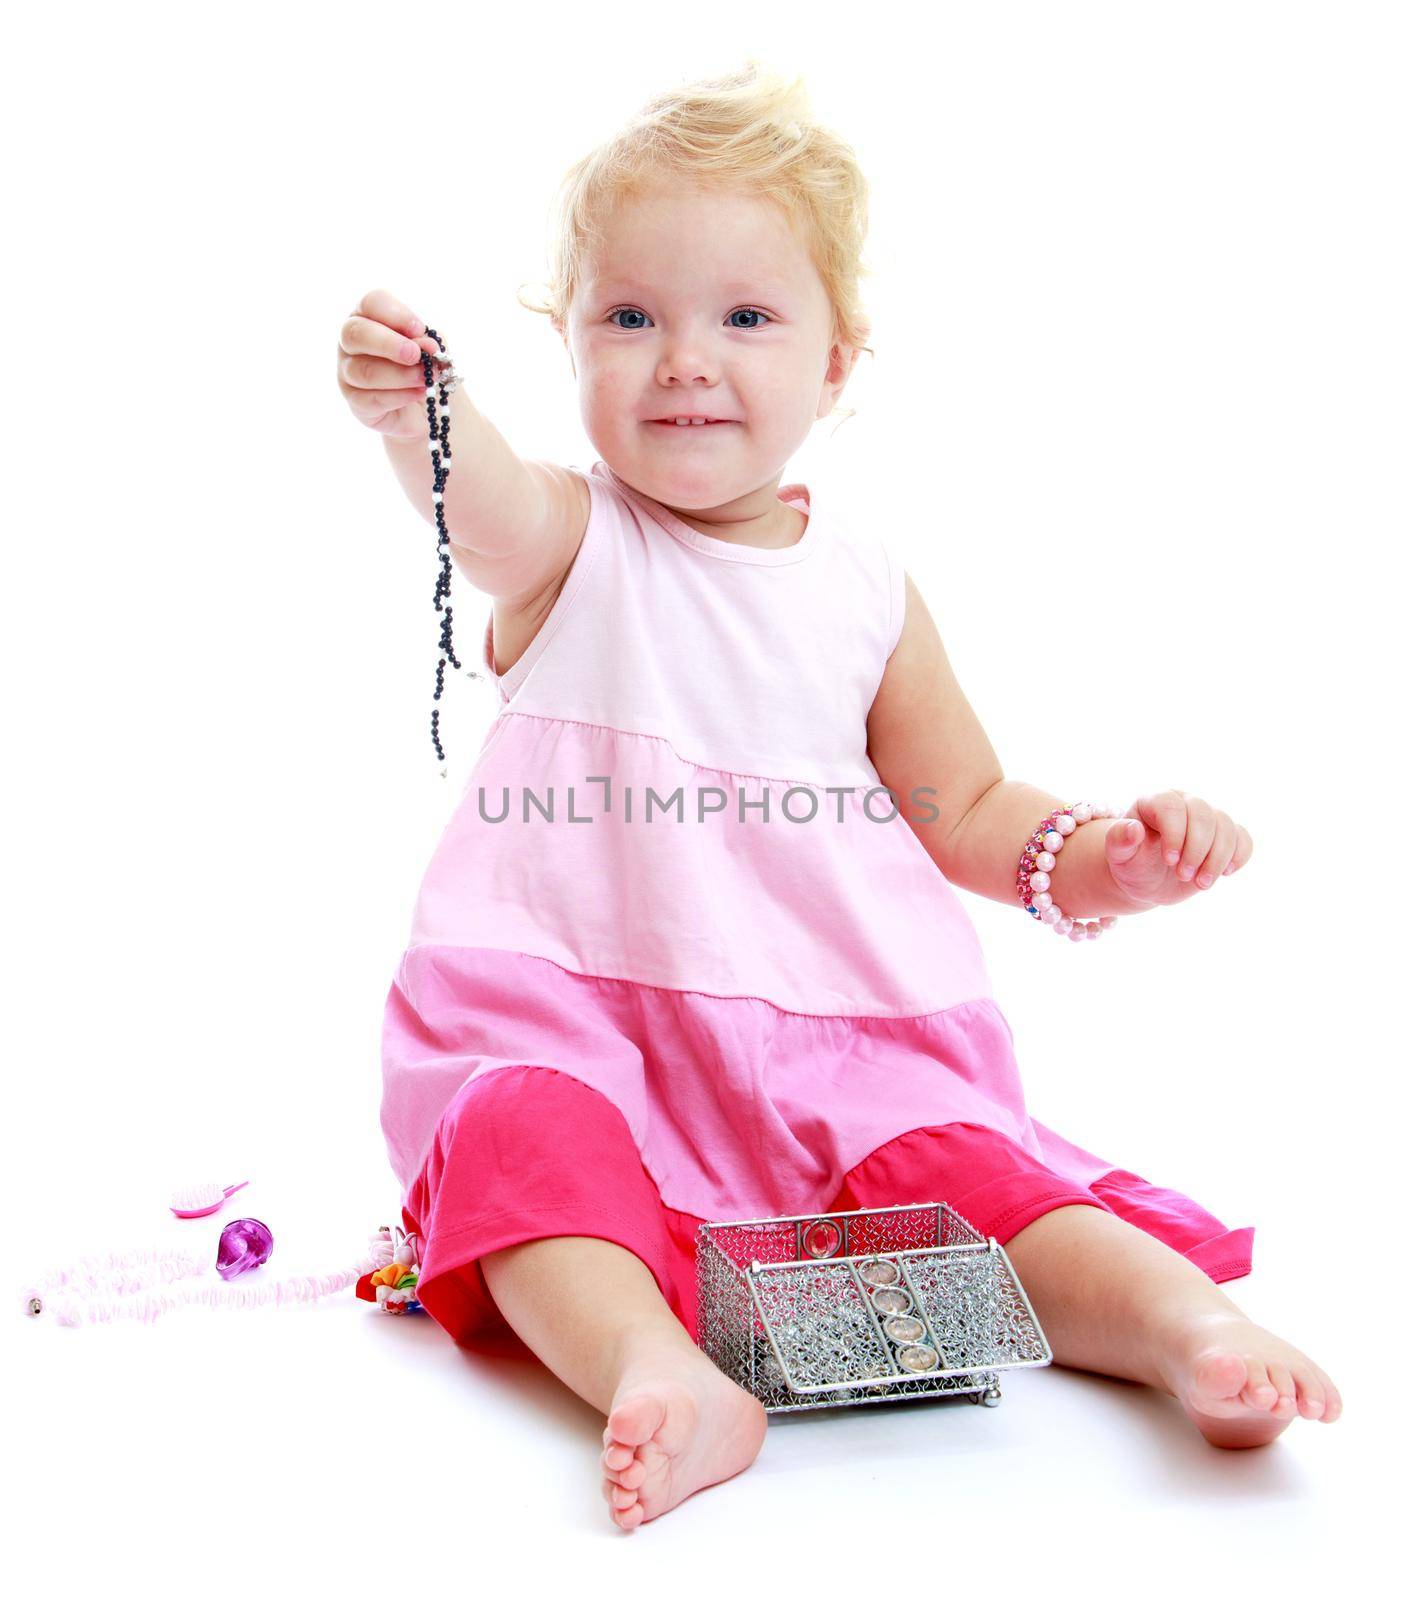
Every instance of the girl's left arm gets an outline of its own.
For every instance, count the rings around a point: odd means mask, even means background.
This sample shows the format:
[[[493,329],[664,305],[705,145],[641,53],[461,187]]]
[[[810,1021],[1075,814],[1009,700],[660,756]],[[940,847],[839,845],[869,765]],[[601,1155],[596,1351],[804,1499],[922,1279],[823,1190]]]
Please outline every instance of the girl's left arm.
[[[908,573],[905,624],[868,717],[868,754],[899,810],[945,877],[962,888],[1018,906],[1017,867],[1027,836],[1050,811],[1071,803],[1035,786],[1005,777],[991,743],[955,679],[931,616]],[[1066,913],[1078,918],[1127,914],[1190,898],[1248,861],[1253,846],[1248,831],[1198,797],[1172,789],[1140,796],[1122,819],[1092,819],[1066,838],[1054,871],[1053,895]]]

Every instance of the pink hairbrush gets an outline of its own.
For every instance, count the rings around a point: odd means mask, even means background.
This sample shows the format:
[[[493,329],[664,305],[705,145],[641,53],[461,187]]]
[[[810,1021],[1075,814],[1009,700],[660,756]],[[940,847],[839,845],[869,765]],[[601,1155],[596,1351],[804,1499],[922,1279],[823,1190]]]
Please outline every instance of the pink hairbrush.
[[[211,1214],[219,1210],[229,1196],[246,1185],[249,1180],[244,1180],[240,1183],[223,1188],[213,1182],[182,1187],[172,1194],[170,1209],[177,1218],[196,1218]]]

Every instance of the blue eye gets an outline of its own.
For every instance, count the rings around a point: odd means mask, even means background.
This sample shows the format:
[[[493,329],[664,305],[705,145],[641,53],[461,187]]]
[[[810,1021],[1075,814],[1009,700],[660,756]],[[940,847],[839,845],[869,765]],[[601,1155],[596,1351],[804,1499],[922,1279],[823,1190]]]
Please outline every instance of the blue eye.
[[[613,321],[621,312],[645,318],[645,314],[637,308],[628,306],[618,306],[607,313],[607,320],[624,331],[640,331],[642,323],[624,328],[622,324]],[[751,307],[743,307],[729,313],[730,317],[742,314],[763,318],[767,322],[774,320],[759,309]],[[736,328],[761,326],[760,323],[743,325],[733,324]]]

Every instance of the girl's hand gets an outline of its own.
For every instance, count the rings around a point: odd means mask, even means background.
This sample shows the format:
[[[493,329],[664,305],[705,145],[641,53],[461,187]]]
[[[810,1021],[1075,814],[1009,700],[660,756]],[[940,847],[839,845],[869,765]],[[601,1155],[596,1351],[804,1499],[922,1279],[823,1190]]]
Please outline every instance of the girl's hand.
[[[1117,886],[1134,900],[1150,905],[1173,905],[1210,886],[1222,875],[1238,870],[1250,857],[1253,843],[1247,831],[1203,800],[1179,791],[1167,790],[1136,799],[1124,818],[1107,829],[1104,840],[1108,870]]]
[[[425,334],[425,324],[385,290],[377,289],[368,292],[340,329],[337,363],[337,383],[355,417],[364,425],[388,437],[400,439],[428,438],[427,395],[421,363],[421,353],[439,354],[439,345]]]

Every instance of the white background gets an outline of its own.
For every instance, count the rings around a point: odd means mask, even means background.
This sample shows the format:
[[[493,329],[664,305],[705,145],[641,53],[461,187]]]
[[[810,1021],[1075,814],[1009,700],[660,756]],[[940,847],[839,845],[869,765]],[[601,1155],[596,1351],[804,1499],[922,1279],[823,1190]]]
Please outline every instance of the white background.
[[[106,1584],[112,1563],[139,1562],[153,1593],[338,1582],[345,1592],[486,1584],[496,1550],[507,1583],[649,1576],[690,1592],[834,1578],[881,1534],[885,1571],[991,1586],[1172,1588],[1234,1570],[1285,1585],[1339,1577],[1375,1555],[1402,1375],[1387,1291],[1400,1286],[1404,957],[1407,237],[1404,11],[1371,4],[736,5],[706,7],[75,7],[11,20],[7,96],[5,479],[5,1070],[10,1277],[125,1243],[212,1243],[232,1215],[268,1221],[282,1274],[349,1265],[399,1201],[378,1128],[380,1015],[422,871],[495,705],[488,687],[457,681],[443,785],[425,733],[436,640],[433,538],[335,389],[336,332],[364,291],[387,286],[444,333],[474,398],[523,455],[592,464],[564,349],[514,291],[542,276],[548,207],[562,171],[660,87],[758,55],[806,75],[818,114],[852,142],[872,182],[871,345],[844,400],[858,415],[821,425],[786,472],[894,534],[1009,776],[1123,806],[1166,785],[1206,797],[1251,831],[1251,864],[1192,903],[1125,921],[1096,946],[1059,941],[1011,907],[967,897],[1016,1038],[1033,1115],[1113,1163],[1188,1192],[1232,1227],[1256,1225],[1254,1274],[1227,1292],[1330,1371],[1347,1404],[1335,1426],[1297,1421],[1271,1450],[1236,1455],[1207,1448],[1167,1396],[1058,1368],[1012,1375],[1001,1408],[873,1408],[777,1426],[751,1471],[625,1538],[597,1496],[601,1419],[545,1373],[468,1356],[427,1319],[396,1321],[345,1295],[314,1310],[198,1313],[79,1332],[11,1320],[11,1459],[25,1469],[20,1571]],[[175,1183],[252,1180],[221,1218],[177,1226],[162,1211]],[[490,602],[455,577],[461,656],[476,650]]]

